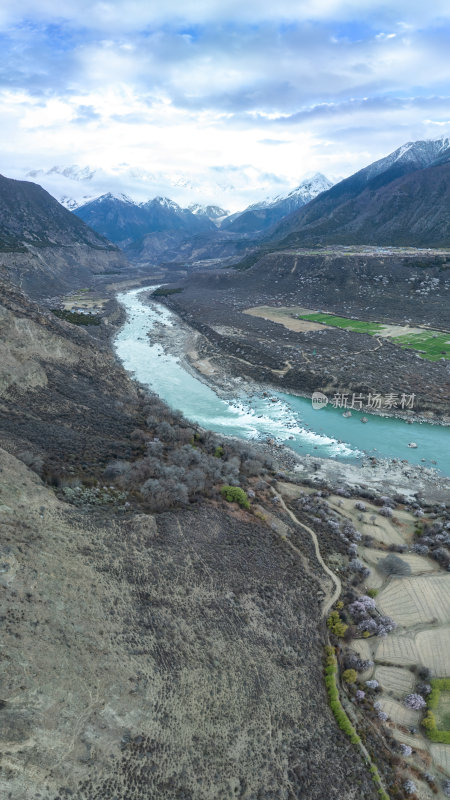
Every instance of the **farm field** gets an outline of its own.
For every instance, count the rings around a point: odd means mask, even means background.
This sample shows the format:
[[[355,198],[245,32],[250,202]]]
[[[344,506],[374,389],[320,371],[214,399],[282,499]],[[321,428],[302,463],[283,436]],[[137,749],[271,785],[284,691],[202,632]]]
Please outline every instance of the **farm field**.
[[[445,333],[434,331],[422,331],[424,332],[400,336],[393,336],[392,341],[405,349],[411,349],[421,352],[421,355],[431,361],[436,361],[442,359],[450,359],[450,333]]]
[[[411,575],[419,575],[424,573],[437,572],[439,568],[433,560],[416,554],[402,553],[399,557],[400,561],[405,565],[405,569],[409,569]],[[372,548],[360,548],[365,561],[372,567],[376,567],[381,564],[389,554],[382,550],[376,550]],[[380,586],[384,579],[380,574]]]
[[[382,709],[392,721],[399,725],[410,727],[410,726],[417,727],[421,716],[421,713],[407,707],[402,703],[390,698],[382,696],[379,702]]]
[[[337,327],[345,330],[388,338],[403,349],[411,349],[418,353],[422,358],[432,361],[437,361],[441,359],[450,359],[450,332],[432,330],[404,325],[399,325],[358,320],[340,316],[325,312],[317,312],[295,306],[285,307],[260,306],[246,309],[244,313],[282,324],[287,328],[297,332]]]
[[[368,534],[377,542],[387,545],[402,545],[411,541],[414,535],[415,521],[410,513],[403,511],[398,511],[395,516],[396,520],[395,525],[392,520],[379,514],[380,508],[365,500],[366,511],[363,515],[356,507],[354,499],[342,498],[331,494],[328,499],[329,505],[336,511],[348,519],[364,534]],[[370,518],[374,516],[374,521]]]
[[[333,327],[337,327],[361,333],[366,333],[373,335],[378,333],[383,330],[383,325],[379,323],[367,322],[333,315],[326,313],[318,312],[316,313],[312,313],[299,315],[302,319],[327,325]]]
[[[450,746],[448,745],[437,743],[432,743],[429,748],[433,760],[442,770],[448,774],[450,774]]]
[[[247,309],[242,312],[251,316],[260,317],[269,321],[281,324],[285,327],[296,332],[315,330],[320,330],[324,327],[316,322],[305,319],[300,315],[307,313],[309,309],[303,309],[299,307],[281,307],[260,306]]]
[[[377,696],[380,711],[387,715],[386,724],[395,740],[412,748],[411,762],[420,770],[434,762],[433,766],[441,780],[443,775],[450,774],[450,745],[435,741],[427,737],[420,723],[425,712],[409,708],[404,699],[419,690],[421,668],[428,668],[433,676],[446,677],[450,675],[450,575],[443,572],[438,562],[431,558],[411,551],[411,547],[416,541],[418,522],[413,512],[398,506],[391,517],[380,514],[380,506],[363,499],[363,503],[352,498],[331,494],[327,498],[327,505],[344,520],[350,521],[358,532],[370,538],[358,544],[358,558],[371,570],[366,579],[366,590],[375,589],[376,605],[381,614],[391,617],[396,623],[396,629],[384,637],[355,638],[351,643],[351,650],[370,666],[359,674],[360,685],[364,690],[364,681],[375,679],[378,683]],[[436,720],[438,730],[447,730],[450,723],[450,692],[442,691],[442,700]],[[288,499],[294,499],[303,493],[295,484],[277,483],[277,489]],[[417,797],[421,800],[430,800],[434,795],[429,785],[417,776]],[[429,524],[430,520],[424,517],[420,524]],[[332,569],[341,567],[337,560]]]
[[[393,617],[398,625],[407,626],[430,624],[438,623],[443,624],[448,621],[448,610],[450,606],[450,575],[432,575],[426,576],[391,578],[387,587],[380,592],[377,599],[377,605],[383,613]]]
[[[441,691],[437,707],[434,712],[438,730],[450,730],[450,691]]]
[[[383,689],[394,694],[400,699],[413,690],[415,679],[413,673],[409,670],[397,667],[377,666],[375,672],[375,678]]]

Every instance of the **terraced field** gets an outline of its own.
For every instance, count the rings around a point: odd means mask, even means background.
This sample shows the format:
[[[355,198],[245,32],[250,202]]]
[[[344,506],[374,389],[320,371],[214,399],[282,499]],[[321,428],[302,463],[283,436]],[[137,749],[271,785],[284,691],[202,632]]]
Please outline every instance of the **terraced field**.
[[[393,617],[399,625],[408,626],[439,623],[443,624],[448,621],[448,617],[450,605],[450,575],[433,575],[429,576],[423,576],[399,578],[392,578],[386,588],[382,590],[377,599],[377,605],[383,613]]]
[[[415,727],[418,726],[421,715],[421,713],[407,707],[403,704],[391,698],[384,697],[383,696],[379,702],[382,709],[392,721],[399,725],[402,725],[407,727],[411,726]]]
[[[402,668],[382,666],[377,666],[375,672],[375,678],[383,689],[393,693],[399,698],[403,698],[407,694],[412,691],[415,681],[414,676],[411,671]]]

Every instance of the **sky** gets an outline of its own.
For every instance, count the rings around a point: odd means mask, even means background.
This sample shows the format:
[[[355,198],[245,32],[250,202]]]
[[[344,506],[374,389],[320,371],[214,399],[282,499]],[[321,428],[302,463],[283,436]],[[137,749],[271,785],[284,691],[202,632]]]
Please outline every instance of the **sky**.
[[[0,0],[0,172],[6,176],[36,180],[56,196],[67,195],[78,200],[111,190],[143,201],[161,193],[185,205],[195,202],[216,203],[234,212],[267,196],[287,193],[305,177],[319,171],[336,181],[412,140],[439,137],[450,134],[450,5],[447,0],[390,0],[381,3],[370,0],[114,0]]]

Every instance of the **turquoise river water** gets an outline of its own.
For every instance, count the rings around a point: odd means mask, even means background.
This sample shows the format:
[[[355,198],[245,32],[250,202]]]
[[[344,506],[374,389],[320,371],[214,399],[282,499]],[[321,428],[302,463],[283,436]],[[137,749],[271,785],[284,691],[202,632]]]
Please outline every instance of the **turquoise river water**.
[[[362,412],[352,411],[352,417],[343,417],[343,410],[328,406],[319,410],[312,409],[311,400],[282,392],[271,392],[269,397],[262,396],[262,391],[250,394],[245,391],[245,382],[236,385],[236,396],[232,399],[221,398],[210,386],[190,374],[176,356],[166,353],[161,344],[147,335],[155,325],[175,326],[179,323],[176,315],[163,306],[141,297],[147,290],[140,288],[118,295],[118,301],[126,308],[127,320],[115,340],[116,351],[124,366],[137,380],[160,396],[171,408],[181,411],[186,418],[220,434],[236,436],[248,439],[264,439],[270,437],[299,453],[356,463],[368,454],[382,458],[406,459],[411,463],[433,467],[443,475],[450,476],[450,428],[424,423],[409,424],[400,419],[366,414],[367,424],[361,424]],[[410,442],[417,443],[417,449],[408,448]]]

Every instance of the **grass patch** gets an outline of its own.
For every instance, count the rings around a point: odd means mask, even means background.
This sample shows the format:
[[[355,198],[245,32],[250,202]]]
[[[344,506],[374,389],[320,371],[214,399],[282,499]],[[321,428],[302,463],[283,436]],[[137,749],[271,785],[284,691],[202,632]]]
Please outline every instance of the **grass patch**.
[[[411,349],[417,351],[426,359],[432,361],[436,361],[442,358],[450,359],[450,333],[445,333],[433,331],[425,331],[422,333],[405,335],[391,338],[392,342],[399,345],[404,349]]]
[[[164,286],[162,286],[155,290],[152,294],[153,297],[163,296],[167,296],[182,292],[182,288],[172,288]]]
[[[384,327],[381,323],[368,322],[341,317],[325,313],[316,312],[316,313],[298,315],[298,318],[324,324],[329,326],[342,328],[348,330],[361,333],[366,333],[373,335],[382,330]]]
[[[100,325],[101,321],[101,317],[99,315],[89,314],[84,314],[66,310],[52,309],[52,313],[59,318],[76,325]]]
[[[432,690],[427,699],[428,710],[422,724],[426,731],[426,735],[431,741],[439,743],[450,744],[450,678],[431,679],[431,684]]]

